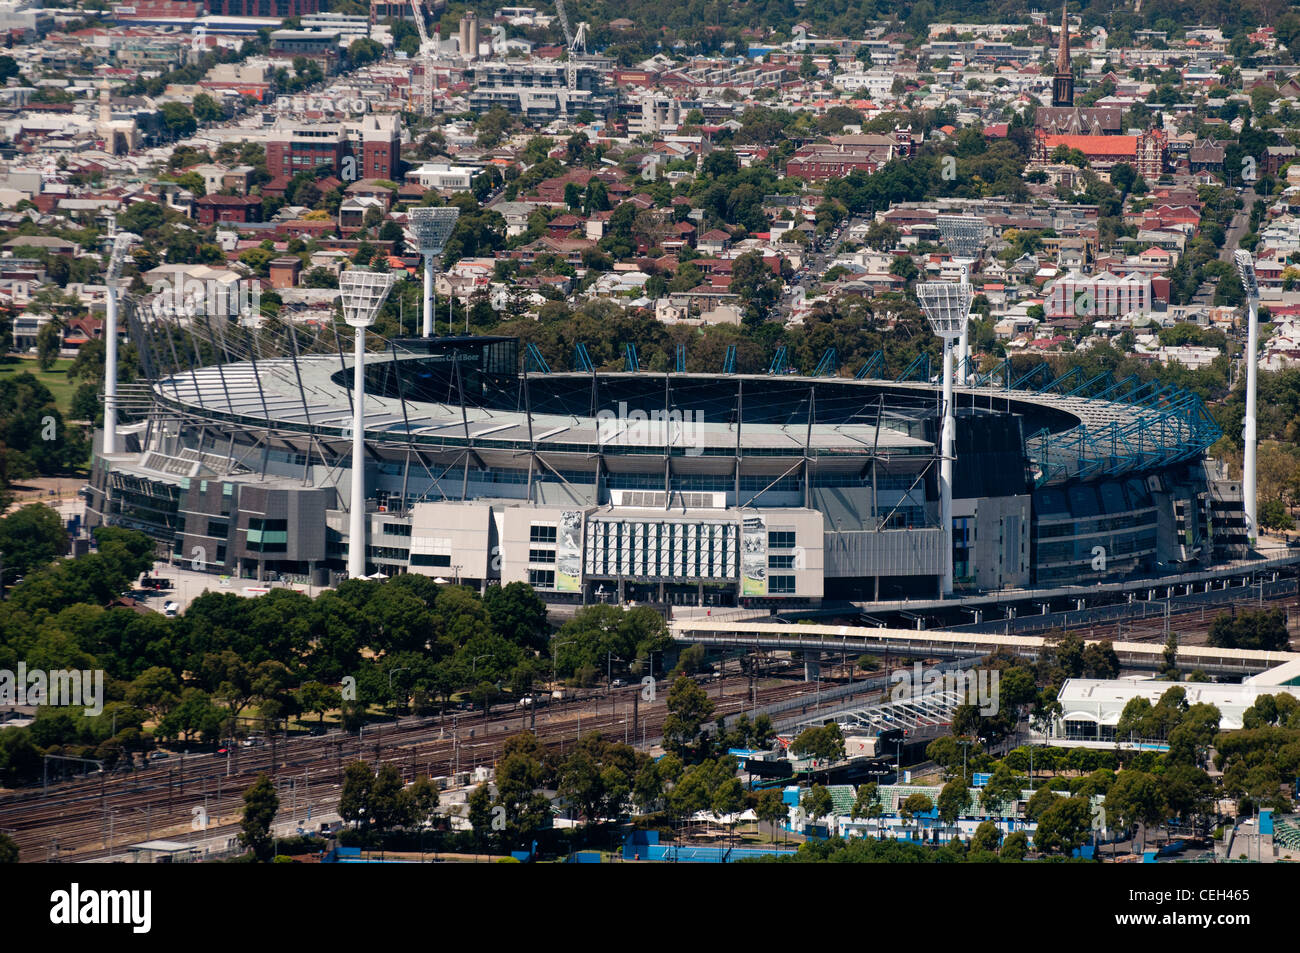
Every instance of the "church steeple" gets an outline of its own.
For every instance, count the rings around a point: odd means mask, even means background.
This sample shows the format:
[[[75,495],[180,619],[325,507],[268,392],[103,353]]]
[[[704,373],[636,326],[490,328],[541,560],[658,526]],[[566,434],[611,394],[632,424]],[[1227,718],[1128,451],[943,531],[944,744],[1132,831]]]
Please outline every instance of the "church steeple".
[[[1069,25],[1067,9],[1063,4],[1061,33],[1057,59],[1056,71],[1053,83],[1053,92],[1052,103],[1053,107],[1073,107],[1074,82],[1069,44]]]

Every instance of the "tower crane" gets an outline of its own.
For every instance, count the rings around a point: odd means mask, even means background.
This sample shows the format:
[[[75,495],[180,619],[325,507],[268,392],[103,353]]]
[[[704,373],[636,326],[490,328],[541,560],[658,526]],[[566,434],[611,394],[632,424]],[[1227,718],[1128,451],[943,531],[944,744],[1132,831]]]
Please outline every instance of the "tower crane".
[[[576,34],[571,28],[564,2],[564,0],[556,0],[557,13],[565,36],[568,53],[566,63],[566,84],[569,90],[573,91],[577,89],[577,80],[578,56],[587,54],[586,42],[589,26],[588,22],[579,22]]]
[[[437,52],[436,45],[429,37],[425,23],[423,13],[419,5],[419,0],[411,0],[411,5],[420,41],[419,58],[423,66],[419,98],[421,102],[421,111],[426,115],[432,115],[434,108],[434,93],[435,89],[433,63]]]

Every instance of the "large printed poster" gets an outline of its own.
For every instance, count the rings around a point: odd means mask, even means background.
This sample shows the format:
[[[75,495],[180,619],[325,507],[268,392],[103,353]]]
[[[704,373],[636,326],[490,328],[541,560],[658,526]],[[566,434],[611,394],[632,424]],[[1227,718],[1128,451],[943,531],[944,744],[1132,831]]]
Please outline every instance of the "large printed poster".
[[[744,518],[742,526],[742,549],[741,562],[742,584],[741,596],[764,596],[768,595],[767,570],[767,534],[765,517],[761,515]]]
[[[557,539],[555,590],[561,592],[580,592],[581,573],[582,511],[561,511]]]

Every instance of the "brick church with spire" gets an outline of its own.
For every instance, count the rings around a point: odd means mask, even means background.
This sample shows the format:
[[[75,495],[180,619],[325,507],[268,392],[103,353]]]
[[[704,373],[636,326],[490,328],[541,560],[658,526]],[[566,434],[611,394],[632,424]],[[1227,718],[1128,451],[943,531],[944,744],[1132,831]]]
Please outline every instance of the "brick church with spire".
[[[1069,25],[1066,7],[1063,4],[1061,32],[1055,76],[1053,82],[1053,107],[1074,107],[1074,77],[1069,45]]]
[[[1129,164],[1150,183],[1164,172],[1169,140],[1162,129],[1153,129],[1135,136],[1122,135],[1122,110],[1118,107],[1079,107],[1074,105],[1074,79],[1069,40],[1070,33],[1068,13],[1063,5],[1061,31],[1052,88],[1052,105],[1037,108],[1031,162],[1038,167],[1051,164],[1051,156],[1059,147],[1082,152],[1093,170],[1103,172],[1120,163]]]
[[[1073,135],[1116,135],[1122,132],[1122,109],[1118,107],[1076,107],[1074,103],[1074,76],[1070,50],[1068,13],[1063,6],[1061,30],[1052,89],[1052,106],[1037,109],[1036,125],[1050,134]]]

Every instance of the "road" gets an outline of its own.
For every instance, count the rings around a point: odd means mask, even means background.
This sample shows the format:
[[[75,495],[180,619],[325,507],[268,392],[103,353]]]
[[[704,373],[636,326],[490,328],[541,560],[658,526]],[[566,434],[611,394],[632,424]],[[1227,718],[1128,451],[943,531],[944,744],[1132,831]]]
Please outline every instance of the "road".
[[[867,217],[859,215],[845,219],[834,234],[836,237],[827,241],[821,250],[810,252],[804,259],[804,266],[790,282],[791,293],[782,296],[777,307],[782,320],[788,319],[792,312],[797,292],[794,289],[801,287],[805,288],[819,281],[831,265],[852,228],[867,221]]]
[[[1242,202],[1242,209],[1235,214],[1225,234],[1225,241],[1220,253],[1220,258],[1231,264],[1233,252],[1238,249],[1241,238],[1246,234],[1249,228],[1250,211],[1254,203],[1259,198],[1252,186],[1243,191],[1240,195]]]

